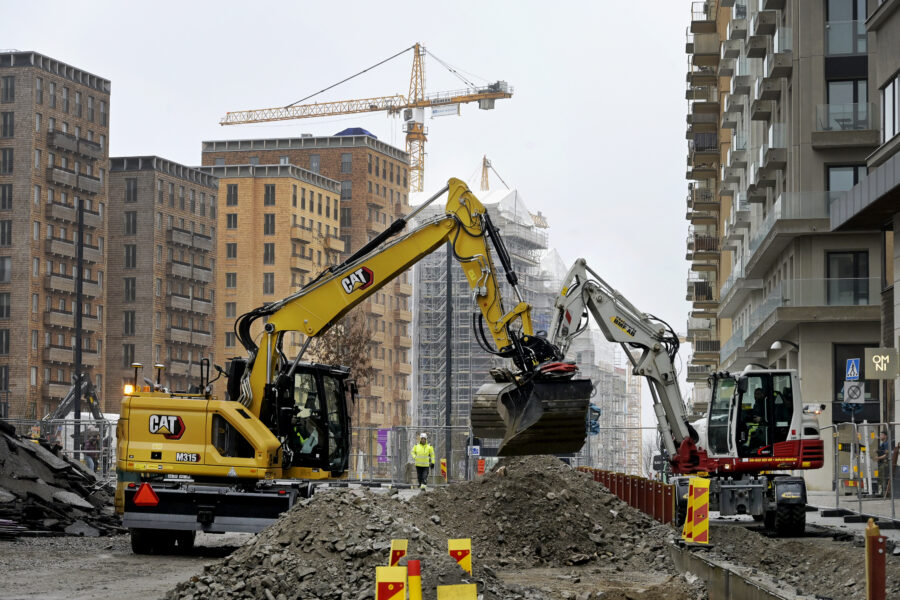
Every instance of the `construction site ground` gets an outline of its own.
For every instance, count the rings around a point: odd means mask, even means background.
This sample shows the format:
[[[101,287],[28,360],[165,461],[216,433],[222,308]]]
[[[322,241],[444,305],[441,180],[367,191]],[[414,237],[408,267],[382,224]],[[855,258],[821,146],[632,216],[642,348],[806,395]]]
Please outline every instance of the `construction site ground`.
[[[547,456],[505,461],[504,467],[477,480],[415,495],[348,489],[327,490],[298,505],[261,534],[200,535],[197,547],[186,556],[134,556],[127,537],[24,537],[0,543],[0,598],[88,598],[95,600],[129,597],[178,599],[233,598],[361,600],[374,597],[374,566],[385,564],[391,538],[408,538],[410,557],[422,559],[425,598],[434,598],[435,585],[477,581],[485,599],[652,600],[707,599],[707,590],[696,577],[675,571],[668,552],[676,532],[625,505],[590,478]],[[697,551],[700,555],[730,563],[800,598],[864,599],[863,548],[859,535],[813,524],[802,538],[775,539],[760,525],[744,519],[717,519],[712,525],[712,548]],[[470,537],[473,541],[473,576],[466,575],[446,554],[448,537]],[[889,543],[887,597],[900,597],[900,560]]]

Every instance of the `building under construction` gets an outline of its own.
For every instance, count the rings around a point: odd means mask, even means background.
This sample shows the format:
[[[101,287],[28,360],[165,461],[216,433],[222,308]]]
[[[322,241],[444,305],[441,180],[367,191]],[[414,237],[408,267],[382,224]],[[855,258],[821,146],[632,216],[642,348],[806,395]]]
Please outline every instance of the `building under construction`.
[[[467,426],[472,399],[479,386],[490,381],[489,369],[499,366],[509,366],[506,360],[495,357],[480,348],[473,332],[473,313],[478,313],[471,290],[457,261],[447,257],[446,249],[441,249],[422,259],[414,268],[414,391],[413,422],[422,427],[447,425],[446,402],[447,376],[450,375],[451,407],[450,424]],[[540,259],[547,249],[547,227],[543,215],[531,215],[516,189],[489,192],[481,198],[507,247],[513,266],[519,278],[519,286],[523,300],[537,307],[549,307],[553,303],[539,297],[548,293],[541,274]],[[547,329],[550,321],[550,310],[537,308],[533,317],[536,330]],[[507,303],[504,309],[509,311],[517,300],[515,294],[503,277],[498,277],[503,296]],[[420,219],[425,220],[439,216],[441,208],[423,211]],[[452,349],[449,358],[447,351],[447,319],[449,314],[451,322],[449,336]],[[448,308],[447,282],[452,281],[452,294]]]

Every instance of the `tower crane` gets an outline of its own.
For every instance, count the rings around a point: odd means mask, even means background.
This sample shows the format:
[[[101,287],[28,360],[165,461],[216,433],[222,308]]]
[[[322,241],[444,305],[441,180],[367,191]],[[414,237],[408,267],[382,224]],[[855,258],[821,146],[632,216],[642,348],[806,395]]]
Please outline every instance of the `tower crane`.
[[[406,149],[410,159],[409,191],[424,191],[424,145],[427,138],[427,130],[424,124],[424,113],[426,108],[450,107],[465,103],[477,102],[481,110],[492,110],[496,99],[512,98],[513,88],[504,81],[499,80],[485,86],[477,86],[465,78],[457,71],[430,53],[432,57],[465,82],[466,89],[432,93],[425,93],[425,47],[416,42],[413,46],[354,75],[301,100],[283,107],[228,112],[220,121],[220,125],[233,125],[384,111],[391,115],[402,115],[406,137]],[[349,80],[410,50],[414,51],[408,96],[399,94],[361,99],[328,102],[300,103],[310,98]]]

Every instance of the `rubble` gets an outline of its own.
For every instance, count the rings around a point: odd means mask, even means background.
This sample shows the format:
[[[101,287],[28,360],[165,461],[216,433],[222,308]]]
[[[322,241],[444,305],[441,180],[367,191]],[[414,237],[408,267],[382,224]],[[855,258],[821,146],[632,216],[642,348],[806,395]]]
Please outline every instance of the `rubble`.
[[[112,496],[105,483],[100,481],[79,463],[59,454],[46,441],[23,438],[15,434],[15,428],[0,420],[0,537],[15,537],[20,535],[59,534],[95,536],[116,534],[124,532],[113,513]]]
[[[484,599],[600,598],[587,583],[613,579],[644,582],[640,591],[622,595],[614,589],[602,598],[669,598],[676,600],[707,598],[701,584],[688,584],[675,573],[668,560],[664,546],[674,531],[625,505],[593,480],[552,457],[530,457],[504,461],[504,467],[472,482],[456,484],[408,499],[356,489],[326,490],[298,504],[245,546],[167,594],[169,600],[213,598],[338,599],[373,598],[375,567],[387,564],[391,538],[409,539],[409,558],[421,560],[425,598],[435,599],[435,585],[476,582]],[[466,574],[447,554],[447,539],[471,536],[473,547],[473,575]],[[529,571],[549,567],[575,574],[543,586],[530,584]]]

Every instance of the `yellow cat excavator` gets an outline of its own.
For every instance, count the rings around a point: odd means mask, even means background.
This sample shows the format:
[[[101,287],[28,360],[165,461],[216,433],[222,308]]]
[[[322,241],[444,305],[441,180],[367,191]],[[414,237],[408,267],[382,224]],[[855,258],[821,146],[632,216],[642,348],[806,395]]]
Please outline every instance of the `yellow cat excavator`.
[[[348,368],[302,361],[308,344],[353,308],[425,256],[447,243],[464,271],[480,311],[476,334],[486,343],[485,325],[493,341],[492,353],[511,360],[510,368],[492,370],[494,381],[480,390],[473,420],[502,439],[500,455],[563,453],[580,450],[586,435],[585,420],[592,387],[590,380],[576,378],[576,366],[562,362],[562,353],[544,338],[533,335],[530,305],[522,300],[506,249],[484,206],[461,180],[451,179],[445,187],[405,218],[401,218],[339,265],[332,266],[296,293],[238,317],[234,333],[247,351],[247,357],[232,360],[228,367],[226,399],[211,396],[208,361],[199,386],[205,393],[173,393],[155,386],[139,391],[137,370],[131,391],[126,388],[119,424],[117,509],[131,533],[134,552],[164,552],[192,545],[195,531],[259,531],[309,491],[313,481],[346,477],[350,445],[349,403],[355,402],[356,388]],[[444,213],[403,234],[408,221],[444,193],[449,193]],[[517,304],[508,312],[503,305],[490,247],[504,268],[506,279],[517,295]],[[306,340],[294,357],[286,356],[285,336],[298,331]]]

